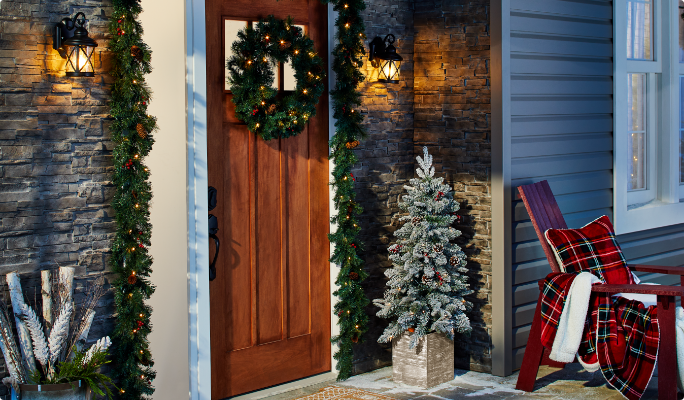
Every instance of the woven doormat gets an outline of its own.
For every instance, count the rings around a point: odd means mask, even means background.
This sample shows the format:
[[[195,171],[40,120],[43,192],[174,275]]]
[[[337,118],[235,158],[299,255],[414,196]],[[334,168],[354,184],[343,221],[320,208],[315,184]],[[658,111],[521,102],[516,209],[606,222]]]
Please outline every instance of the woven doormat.
[[[380,394],[375,393],[352,388],[345,388],[334,386],[327,386],[319,391],[318,393],[296,399],[297,400],[396,400],[395,398]]]

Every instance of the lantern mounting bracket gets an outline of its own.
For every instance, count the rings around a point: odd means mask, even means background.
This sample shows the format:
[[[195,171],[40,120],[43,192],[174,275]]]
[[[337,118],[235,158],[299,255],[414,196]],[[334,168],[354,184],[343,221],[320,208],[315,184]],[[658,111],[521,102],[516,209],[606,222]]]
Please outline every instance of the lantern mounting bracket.
[[[372,40],[369,44],[369,60],[374,68],[379,69],[379,77],[377,81],[381,83],[399,83],[399,68],[403,58],[398,54],[396,48],[393,44],[396,40],[394,34],[387,34],[384,39],[377,37]]]
[[[59,52],[62,58],[66,58],[67,55],[63,48],[63,43],[65,40],[73,37],[76,31],[77,27],[83,29],[87,21],[83,12],[80,12],[75,15],[73,19],[68,17],[64,18],[60,22],[56,24],[53,34],[53,48]]]

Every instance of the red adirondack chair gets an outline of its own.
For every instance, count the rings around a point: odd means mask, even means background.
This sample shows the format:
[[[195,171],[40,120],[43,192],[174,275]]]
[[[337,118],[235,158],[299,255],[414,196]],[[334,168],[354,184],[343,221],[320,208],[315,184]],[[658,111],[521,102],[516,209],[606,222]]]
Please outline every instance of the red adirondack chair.
[[[658,355],[658,388],[660,400],[677,400],[677,389],[676,385],[677,373],[675,315],[675,296],[684,296],[684,268],[646,265],[629,265],[632,271],[679,275],[682,286],[626,285],[595,285],[591,292],[614,293],[632,293],[657,295],[657,310],[660,329],[660,341]],[[538,183],[517,187],[530,217],[537,235],[553,272],[561,272],[553,252],[544,235],[546,229],[568,229],[547,180]],[[529,392],[533,391],[539,367],[542,363],[546,365],[562,366],[562,363],[554,362],[548,363],[541,360],[550,361],[544,356],[544,349],[541,343],[541,297],[537,303],[536,309],[516,387],[517,389]],[[540,292],[544,281],[539,280]]]

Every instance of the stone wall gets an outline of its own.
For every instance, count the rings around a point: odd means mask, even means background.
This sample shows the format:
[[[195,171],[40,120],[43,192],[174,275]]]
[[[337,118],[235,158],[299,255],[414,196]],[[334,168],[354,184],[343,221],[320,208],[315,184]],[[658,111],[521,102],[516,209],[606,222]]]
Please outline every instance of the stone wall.
[[[361,86],[362,98],[362,111],[365,115],[365,125],[368,136],[356,150],[360,160],[353,173],[357,177],[358,199],[364,210],[361,220],[361,239],[365,244],[364,258],[370,275],[364,285],[369,299],[382,298],[385,288],[384,270],[392,265],[387,256],[387,247],[394,238],[393,233],[398,227],[392,218],[399,212],[398,199],[403,190],[403,186],[413,175],[413,104],[414,100],[413,85],[413,0],[366,0],[365,22],[367,42],[378,36],[383,38],[391,32],[396,38],[397,52],[405,59],[401,65],[401,82],[397,84],[377,84],[377,71],[366,61],[365,73],[368,78]],[[378,309],[372,305],[367,308],[371,319],[369,331],[365,338],[365,342],[355,347],[354,373],[360,373],[391,364],[391,344],[381,345],[376,342],[387,322],[375,316]]]
[[[434,158],[436,172],[443,175],[454,188],[456,199],[460,201],[462,221],[458,227],[463,232],[458,241],[467,255],[470,282],[476,291],[471,297],[475,311],[470,315],[473,331],[470,337],[456,338],[456,366],[484,372],[491,372],[491,201],[490,178],[491,156],[491,96],[489,76],[489,0],[456,1],[422,0],[415,3],[414,25],[415,29],[415,104],[414,141],[416,152],[426,145]]]
[[[364,178],[359,180],[360,203],[365,207],[362,223],[366,265],[371,276],[365,284],[369,298],[380,298],[384,289],[384,270],[391,265],[387,257],[387,246],[395,240],[392,232],[399,227],[393,216],[398,212],[397,199],[404,192],[403,185],[414,176],[415,162],[414,156],[422,153],[422,146],[427,146],[434,157],[435,168],[453,188],[462,208],[459,228],[463,233],[458,242],[467,254],[471,285],[476,291],[470,298],[474,305],[471,321],[474,330],[470,337],[461,336],[456,338],[456,365],[461,368],[491,372],[491,255],[490,130],[491,108],[489,77],[489,0],[457,1],[426,0],[396,2],[375,0],[368,1],[366,24],[368,40],[392,32],[398,39],[398,53],[404,57],[400,84],[366,83],[363,88],[369,138],[364,140],[358,154],[361,159],[358,173]],[[358,346],[355,367],[360,372],[391,364],[391,349],[387,346],[381,346],[374,342],[386,325],[386,321],[376,318],[377,307],[370,306],[371,326],[364,345]],[[367,74],[373,81],[373,71],[368,63]]]
[[[66,1],[34,0],[3,0],[0,6],[0,275],[16,270],[22,275],[23,286],[29,291],[39,285],[39,270],[66,266],[76,267],[76,291],[81,290],[89,279],[106,270],[106,260],[114,230],[113,211],[109,204],[114,192],[111,182],[113,142],[108,138],[107,125],[110,76],[99,72],[107,69],[106,48],[107,16],[112,13],[111,2],[106,0]],[[94,57],[97,75],[92,78],[65,78],[65,62],[52,47],[52,33],[55,24],[65,17],[71,16],[83,11],[89,20],[89,33],[98,43]],[[98,337],[108,333],[113,325],[111,295],[103,299],[90,337]]]

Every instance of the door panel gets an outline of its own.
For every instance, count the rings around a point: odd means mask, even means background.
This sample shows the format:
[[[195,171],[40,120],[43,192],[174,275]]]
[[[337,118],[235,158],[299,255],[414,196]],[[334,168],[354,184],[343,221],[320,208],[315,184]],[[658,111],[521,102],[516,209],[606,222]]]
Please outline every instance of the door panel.
[[[305,377],[330,370],[330,317],[329,246],[327,235],[329,229],[327,136],[328,120],[327,89],[317,106],[317,117],[311,118],[305,130],[298,136],[281,140],[265,141],[252,133],[236,118],[231,94],[225,82],[225,58],[234,34],[232,26],[247,24],[272,14],[279,18],[293,16],[297,25],[303,25],[323,58],[327,51],[327,9],[319,0],[264,1],[224,0],[207,0],[208,168],[209,183],[218,190],[218,206],[211,212],[218,217],[222,249],[216,266],[217,278],[210,283],[211,315],[212,399],[220,399]],[[279,85],[281,90],[287,88],[286,69],[281,67]]]

